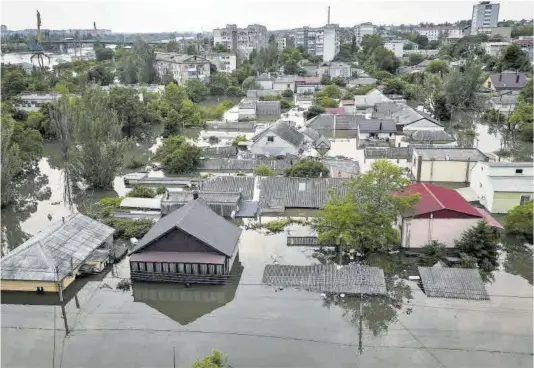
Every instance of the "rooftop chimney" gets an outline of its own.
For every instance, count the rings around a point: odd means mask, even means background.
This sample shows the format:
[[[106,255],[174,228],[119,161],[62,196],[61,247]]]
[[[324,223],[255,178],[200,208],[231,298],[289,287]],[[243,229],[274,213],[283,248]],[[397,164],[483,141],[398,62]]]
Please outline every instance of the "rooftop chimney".
[[[519,73],[516,77],[516,83],[519,83],[520,76]]]
[[[199,192],[196,190],[194,190],[193,193],[193,200],[197,200],[199,196]]]
[[[380,122],[379,129],[380,132],[382,129],[382,122]]]
[[[327,23],[329,26],[330,22],[330,6],[328,6],[328,14]]]
[[[502,81],[502,73],[500,73],[499,76],[499,81]]]
[[[65,223],[65,217],[62,217],[62,222]]]

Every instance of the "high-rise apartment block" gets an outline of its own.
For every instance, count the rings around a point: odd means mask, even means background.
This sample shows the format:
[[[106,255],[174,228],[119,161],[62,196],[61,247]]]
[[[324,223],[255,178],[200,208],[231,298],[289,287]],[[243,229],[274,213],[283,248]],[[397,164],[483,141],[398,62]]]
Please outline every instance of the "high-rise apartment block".
[[[488,1],[483,1],[478,4],[473,6],[472,20],[471,27],[471,35],[476,35],[479,28],[490,28],[497,27],[498,23],[498,20],[500,4],[492,3]]]
[[[220,44],[230,51],[235,52],[242,58],[248,58],[252,51],[261,49],[267,47],[268,41],[268,34],[265,26],[255,24],[247,26],[246,28],[239,28],[234,24],[218,29],[214,29],[213,33],[214,41],[214,45]]]
[[[311,55],[314,55],[320,57],[325,61],[331,61],[339,52],[339,48],[340,44],[339,37],[338,25],[330,24],[322,28],[316,28],[304,27],[294,30],[295,47],[302,47],[304,51]]]
[[[376,26],[371,23],[367,22],[368,23],[363,23],[358,25],[354,27],[354,32],[357,44],[361,44],[362,40],[365,35],[372,35],[376,33]]]

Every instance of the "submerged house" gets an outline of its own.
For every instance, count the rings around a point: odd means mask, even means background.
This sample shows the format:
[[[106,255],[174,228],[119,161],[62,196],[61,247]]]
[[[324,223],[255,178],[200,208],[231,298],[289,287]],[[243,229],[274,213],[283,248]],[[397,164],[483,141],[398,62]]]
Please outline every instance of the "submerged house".
[[[159,220],[151,229],[137,244],[130,253],[130,261],[131,279],[139,281],[174,282],[181,283],[208,283],[215,284],[224,283],[230,274],[232,267],[238,256],[238,245],[242,230],[214,212],[203,199],[195,199]]]
[[[218,215],[224,217],[234,217],[239,210],[239,205],[242,198],[241,192],[228,192],[186,191],[171,192],[167,192],[161,201],[161,211],[162,215],[167,215],[180,208],[186,205],[197,198],[202,198],[207,206]]]
[[[86,262],[90,262],[90,258],[99,247],[112,245],[115,229],[81,214],[73,214],[57,222],[52,224],[45,230],[40,232],[19,246],[1,260],[1,276],[0,291],[28,291],[57,292],[69,286],[75,279],[81,266]]]

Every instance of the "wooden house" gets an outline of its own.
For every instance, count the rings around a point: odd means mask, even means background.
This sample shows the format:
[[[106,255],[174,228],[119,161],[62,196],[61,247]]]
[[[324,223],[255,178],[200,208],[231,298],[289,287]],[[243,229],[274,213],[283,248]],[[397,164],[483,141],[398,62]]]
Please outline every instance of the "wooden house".
[[[223,283],[229,275],[238,253],[238,244],[241,234],[241,229],[215,213],[203,199],[199,198],[191,201],[159,220],[151,229],[138,243],[130,253],[131,280],[188,283],[210,283],[214,284]]]

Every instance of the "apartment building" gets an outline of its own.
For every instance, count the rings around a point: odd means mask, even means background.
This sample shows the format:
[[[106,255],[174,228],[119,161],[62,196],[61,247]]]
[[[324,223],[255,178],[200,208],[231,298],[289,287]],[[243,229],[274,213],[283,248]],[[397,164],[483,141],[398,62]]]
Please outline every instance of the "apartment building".
[[[401,58],[403,56],[404,42],[404,41],[400,40],[402,41],[393,41],[385,42],[383,47],[393,52],[397,58]]]
[[[362,40],[365,35],[372,35],[376,33],[376,26],[371,23],[367,22],[368,23],[363,23],[358,25],[354,27],[354,32],[357,44],[361,44]]]
[[[323,62],[329,62],[333,60],[340,50],[339,27],[337,24],[329,24],[324,27],[323,32],[323,36],[322,40],[323,44]]]
[[[438,27],[423,27],[421,28],[416,28],[415,30],[419,35],[427,37],[428,41],[437,41],[442,33],[443,32],[442,28]]]
[[[499,14],[500,4],[488,2],[487,0],[473,6],[472,18],[471,27],[471,35],[476,35],[479,28],[488,28],[497,27],[498,23],[498,18]]]
[[[236,69],[237,61],[237,57],[235,53],[208,53],[203,56],[209,61],[209,62],[215,66],[218,72],[228,73],[232,73]]]
[[[180,85],[184,84],[191,78],[198,79],[204,81],[208,81],[210,76],[210,61],[204,57],[193,55],[189,55],[173,53],[156,53],[156,57],[155,68],[160,78],[163,78],[170,73],[175,81]]]
[[[331,61],[339,52],[340,41],[339,38],[339,26],[336,24],[329,24],[322,28],[316,28],[304,27],[294,30],[293,34],[295,41],[295,47],[302,47],[308,54],[317,56],[323,59],[323,62]]]
[[[214,41],[214,45],[221,44],[228,50],[237,53],[238,56],[242,58],[248,58],[252,51],[261,49],[267,47],[268,43],[268,35],[266,27],[258,24],[249,25],[245,28],[239,28],[234,24],[229,24],[224,28],[218,29],[214,29],[213,33]]]
[[[512,43],[508,42],[483,42],[485,43],[481,43],[481,45],[484,49],[486,53],[487,54],[495,57],[499,57],[502,51]]]
[[[282,52],[286,47],[287,49],[287,39],[286,37],[282,37],[278,36],[280,37],[276,37],[276,42],[278,50],[278,51]]]

